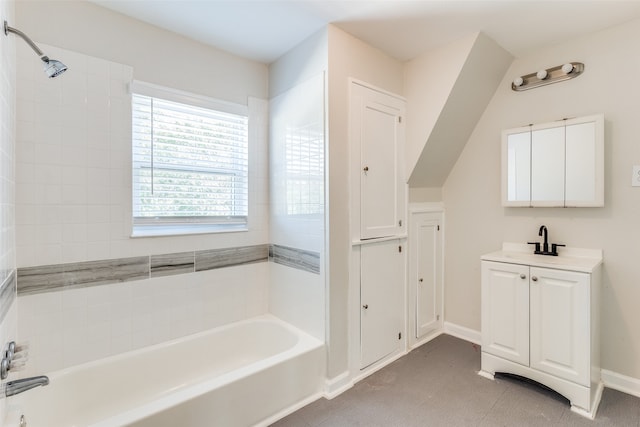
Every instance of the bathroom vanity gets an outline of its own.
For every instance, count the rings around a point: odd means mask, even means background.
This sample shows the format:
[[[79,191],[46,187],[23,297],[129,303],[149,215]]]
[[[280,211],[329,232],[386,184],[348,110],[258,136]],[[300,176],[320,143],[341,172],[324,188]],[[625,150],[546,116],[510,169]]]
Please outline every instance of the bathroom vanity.
[[[478,374],[492,379],[496,372],[514,374],[529,378],[549,387],[570,400],[573,411],[592,419],[595,415],[603,387],[600,376],[599,321],[602,251],[586,249],[564,248],[558,256],[534,255],[527,245],[505,243],[500,251],[481,256],[482,338],[481,370]]]

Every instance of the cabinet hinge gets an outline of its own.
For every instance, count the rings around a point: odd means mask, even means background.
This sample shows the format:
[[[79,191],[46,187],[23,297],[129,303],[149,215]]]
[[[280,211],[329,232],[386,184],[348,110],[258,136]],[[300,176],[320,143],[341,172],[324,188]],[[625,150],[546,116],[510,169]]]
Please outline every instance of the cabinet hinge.
[[[402,123],[402,116],[398,116],[398,122],[401,123]]]
[[[399,220],[398,223],[399,227],[402,227],[402,220]]]
[[[438,318],[436,320],[440,321],[438,320],[440,320],[440,315],[435,316]]]
[[[400,340],[402,336],[401,337],[401,332],[399,332],[398,335],[398,339]]]
[[[437,225],[437,231],[440,231],[440,225]]]
[[[402,253],[402,246],[400,245],[399,244],[398,249],[399,253]]]

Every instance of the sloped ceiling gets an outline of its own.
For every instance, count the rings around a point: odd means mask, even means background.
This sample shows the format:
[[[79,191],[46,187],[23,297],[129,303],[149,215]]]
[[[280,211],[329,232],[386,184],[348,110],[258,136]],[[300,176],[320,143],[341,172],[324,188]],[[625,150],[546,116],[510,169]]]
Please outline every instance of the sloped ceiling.
[[[414,77],[407,74],[407,78],[420,78],[426,81],[438,81],[439,88],[423,95],[426,99],[413,101],[428,103],[430,108],[416,108],[417,113],[424,112],[425,117],[408,117],[407,126],[412,128],[411,132],[407,132],[409,138],[406,159],[408,182],[410,187],[438,187],[442,186],[513,59],[511,55],[486,35],[479,32],[468,46],[466,56],[460,66],[460,54],[466,52],[464,43],[449,48],[457,53],[457,57],[447,58],[445,47],[432,55],[427,54],[419,60],[426,65],[424,74],[413,71]],[[443,74],[454,72],[459,69],[456,78],[442,79]],[[408,99],[407,110],[413,108],[411,99]],[[446,99],[442,100],[444,91]]]

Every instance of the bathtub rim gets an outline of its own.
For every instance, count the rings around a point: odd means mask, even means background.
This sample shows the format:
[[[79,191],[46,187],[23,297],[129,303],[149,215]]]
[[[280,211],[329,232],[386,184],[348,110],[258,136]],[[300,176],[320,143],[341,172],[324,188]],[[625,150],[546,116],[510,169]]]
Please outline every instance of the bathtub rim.
[[[57,378],[91,369],[107,363],[116,362],[135,356],[139,356],[166,347],[180,344],[192,340],[196,340],[246,324],[259,322],[274,323],[292,333],[298,338],[295,344],[283,351],[214,377],[204,379],[194,384],[185,386],[159,398],[93,423],[86,427],[113,427],[126,425],[143,419],[154,414],[171,408],[204,394],[268,368],[287,361],[297,356],[323,348],[325,343],[315,337],[271,314],[267,313],[216,327],[170,340],[133,350],[102,358],[54,371],[47,374],[53,384]],[[8,426],[19,425],[19,418],[23,413],[29,422],[28,403],[26,410],[22,410],[24,400],[29,396],[25,394],[14,398],[5,420]]]

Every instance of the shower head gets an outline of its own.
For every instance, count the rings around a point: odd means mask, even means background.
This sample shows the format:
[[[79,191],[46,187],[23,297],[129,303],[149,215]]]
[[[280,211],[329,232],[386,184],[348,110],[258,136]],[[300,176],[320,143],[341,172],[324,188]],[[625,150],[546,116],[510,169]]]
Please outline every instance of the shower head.
[[[46,74],[49,78],[53,78],[58,76],[66,71],[68,67],[60,61],[48,59],[46,56],[43,58],[44,64],[44,70]],[[45,62],[45,58],[47,58]]]
[[[12,33],[16,34],[26,42],[40,58],[44,63],[44,71],[49,78],[53,78],[63,73],[67,70],[67,66],[59,61],[48,58],[28,36],[19,30],[16,29],[9,26],[6,20],[4,22],[4,31],[5,35]]]

